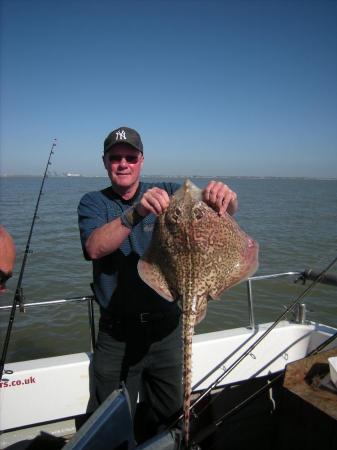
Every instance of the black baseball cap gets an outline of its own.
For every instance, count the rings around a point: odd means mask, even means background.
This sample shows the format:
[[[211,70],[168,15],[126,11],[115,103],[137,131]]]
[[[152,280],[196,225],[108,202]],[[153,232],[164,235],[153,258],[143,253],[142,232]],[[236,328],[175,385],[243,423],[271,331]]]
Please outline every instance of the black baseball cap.
[[[118,144],[127,144],[133,147],[143,153],[143,145],[139,133],[135,130],[131,128],[127,127],[121,127],[114,130],[108,135],[104,141],[104,155],[108,151],[114,146]]]

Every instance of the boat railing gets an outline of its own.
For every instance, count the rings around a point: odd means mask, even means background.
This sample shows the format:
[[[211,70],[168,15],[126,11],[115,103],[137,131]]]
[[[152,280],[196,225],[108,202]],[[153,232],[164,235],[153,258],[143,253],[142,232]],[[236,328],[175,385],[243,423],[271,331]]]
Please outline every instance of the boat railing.
[[[255,276],[248,278],[246,282],[247,288],[248,313],[249,323],[249,328],[255,330],[257,326],[255,321],[253,295],[252,282],[272,279],[284,277],[293,277],[295,276],[300,277],[304,272],[292,272],[286,272],[264,275]],[[305,321],[305,316],[301,320]],[[297,316],[296,318],[295,320],[297,320]]]
[[[82,296],[60,299],[32,302],[24,303],[24,308],[42,307],[46,306],[55,305],[69,304],[67,303],[87,302],[88,306],[88,313],[90,333],[91,341],[91,346],[93,350],[95,343],[95,337],[96,335],[95,330],[94,303],[95,299],[94,295],[90,295],[86,296]],[[12,305],[7,305],[3,306],[0,306],[0,310],[8,310],[12,308]],[[20,308],[19,303],[15,307]]]
[[[318,281],[321,283],[337,286],[337,275],[326,274],[322,277],[319,273],[311,270],[306,270],[304,271],[295,271],[278,273],[266,275],[259,275],[248,278],[246,282],[247,288],[248,315],[249,323],[249,328],[255,331],[257,326],[256,324],[254,314],[254,307],[253,290],[252,286],[253,282],[268,280],[284,277],[297,277],[296,281],[300,279],[304,282],[307,280]],[[24,307],[26,308],[47,306],[52,305],[59,305],[67,303],[86,302],[88,303],[88,314],[92,349],[95,345],[95,318],[94,311],[95,295],[89,295],[87,296],[83,296],[60,299],[25,303]],[[306,319],[306,308],[304,303],[299,303],[295,311],[293,321],[300,323],[305,323]],[[12,305],[0,306],[0,311],[12,309]],[[19,303],[16,307],[20,307]]]

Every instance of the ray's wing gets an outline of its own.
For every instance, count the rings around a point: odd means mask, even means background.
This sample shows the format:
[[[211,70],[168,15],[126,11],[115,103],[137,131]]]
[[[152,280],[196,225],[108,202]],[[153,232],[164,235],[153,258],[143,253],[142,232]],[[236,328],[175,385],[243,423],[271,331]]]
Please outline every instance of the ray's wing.
[[[179,242],[170,235],[165,226],[165,213],[157,218],[154,229],[150,245],[144,256],[139,260],[137,268],[140,278],[161,296],[168,301],[174,301],[178,300],[179,296],[177,288],[177,281],[176,276],[180,261]]]
[[[207,310],[207,299],[203,299],[205,300],[201,302],[198,307],[197,316],[196,314],[195,324],[197,324],[199,323],[205,318]]]
[[[138,271],[140,278],[161,296],[165,299],[169,301],[176,301],[176,296],[171,291],[169,287],[165,277],[159,265],[154,262],[155,260],[152,261],[147,258],[142,258],[138,263]]]
[[[203,226],[207,225],[208,231],[199,229],[195,240],[198,240],[203,249],[200,253],[203,260],[199,262],[199,266],[203,273],[200,279],[204,284],[209,299],[216,300],[226,290],[248,278],[257,268],[257,251],[258,245],[242,230],[234,219],[227,213],[220,217],[212,211],[209,210],[205,212],[205,220]]]

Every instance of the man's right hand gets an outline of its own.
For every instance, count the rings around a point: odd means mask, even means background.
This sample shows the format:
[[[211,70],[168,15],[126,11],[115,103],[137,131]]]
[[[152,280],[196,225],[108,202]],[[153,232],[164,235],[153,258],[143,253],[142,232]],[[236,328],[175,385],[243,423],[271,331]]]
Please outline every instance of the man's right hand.
[[[168,193],[164,190],[157,187],[153,187],[146,191],[143,195],[140,201],[136,207],[138,213],[144,217],[151,213],[158,215],[162,214],[169,206],[170,201]]]

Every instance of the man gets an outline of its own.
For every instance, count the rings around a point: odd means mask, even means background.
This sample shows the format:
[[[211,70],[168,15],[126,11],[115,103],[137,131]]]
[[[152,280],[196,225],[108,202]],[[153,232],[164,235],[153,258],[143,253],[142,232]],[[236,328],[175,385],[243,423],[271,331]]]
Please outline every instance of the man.
[[[83,196],[78,207],[80,233],[84,256],[93,262],[94,288],[101,312],[97,342],[93,359],[94,379],[98,401],[103,402],[106,397],[124,381],[128,389],[133,415],[140,390],[151,406],[156,424],[168,423],[180,409],[182,402],[182,346],[180,318],[180,310],[177,304],[163,299],[140,279],[136,268],[138,260],[145,252],[150,241],[156,216],[165,211],[169,204],[171,196],[180,185],[169,183],[146,183],[139,181],[144,162],[143,145],[139,134],[131,128],[121,127],[111,132],[104,141],[103,162],[111,182],[111,186],[98,192],[92,192]],[[203,191],[204,200],[222,215],[226,210],[232,215],[237,209],[236,194],[221,182],[211,181]]]
[[[0,224],[0,293],[5,292],[6,288],[6,281],[11,277],[13,272],[16,254],[16,250],[15,247],[14,242],[11,236],[4,227]]]

